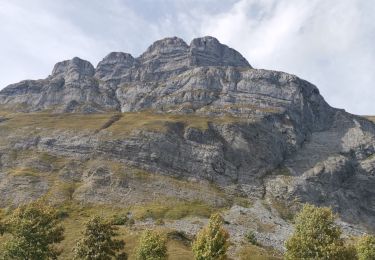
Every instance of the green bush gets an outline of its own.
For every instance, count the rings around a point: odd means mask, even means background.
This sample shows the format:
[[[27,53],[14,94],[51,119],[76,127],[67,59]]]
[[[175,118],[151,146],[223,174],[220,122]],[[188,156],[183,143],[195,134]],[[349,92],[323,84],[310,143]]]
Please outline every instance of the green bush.
[[[1,236],[5,233],[6,229],[5,231],[5,226],[2,220],[0,218],[0,234]]]
[[[138,247],[136,251],[136,259],[139,260],[163,260],[167,259],[167,247],[166,245],[167,241],[164,235],[159,232],[154,231],[150,230],[145,230],[142,234],[140,238]]]
[[[161,219],[157,219],[155,222],[156,225],[164,225],[165,224],[164,220],[160,218]]]
[[[356,244],[356,246],[357,256],[359,260],[374,260],[375,258],[375,236],[371,235],[363,235],[363,236],[359,238]]]
[[[210,219],[208,225],[201,230],[198,234],[192,248],[196,260],[219,260],[226,259],[226,254],[229,244],[228,242],[229,236],[228,232],[223,228],[223,218],[218,214],[213,214]]]
[[[325,207],[321,208],[313,206],[314,205],[305,204],[303,208],[295,218],[295,230],[291,237],[286,242],[286,250],[285,259],[338,259],[342,260],[347,259],[355,259],[355,252],[352,247],[346,247],[343,240],[341,238],[341,229],[334,223],[335,219],[335,216],[330,208]]]
[[[134,219],[128,217],[127,214],[122,214],[120,215],[113,215],[111,220],[111,224],[114,225],[123,225],[130,226],[134,224]]]
[[[63,209],[58,209],[57,211],[57,215],[60,219],[64,219],[69,217],[69,212],[67,210]]]

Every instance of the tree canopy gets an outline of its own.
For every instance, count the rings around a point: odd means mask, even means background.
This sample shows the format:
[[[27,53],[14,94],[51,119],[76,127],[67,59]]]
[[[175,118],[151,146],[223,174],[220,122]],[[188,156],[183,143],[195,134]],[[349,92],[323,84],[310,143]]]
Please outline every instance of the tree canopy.
[[[228,241],[229,237],[229,233],[223,228],[223,219],[220,214],[213,214],[210,218],[208,225],[201,230],[197,235],[196,239],[193,244],[193,250],[196,260],[218,260],[225,259],[227,250],[229,245]]]
[[[137,260],[163,260],[167,259],[167,250],[166,241],[167,243],[165,236],[159,232],[150,230],[145,230],[142,234],[140,238],[139,243],[137,250],[136,255]]]
[[[324,207],[320,208],[309,204],[305,204],[300,212],[296,215],[295,222],[295,230],[291,237],[286,242],[286,250],[285,258],[290,259],[355,259],[355,252],[352,247],[346,247],[344,241],[341,237],[341,230],[335,223],[335,216],[330,208]]]
[[[60,253],[53,244],[58,243],[63,240],[64,229],[60,224],[60,218],[59,218],[56,210],[40,200],[27,205],[21,206],[15,210],[9,219],[3,224],[2,231],[10,234],[11,238],[5,243],[2,255],[6,259],[28,259],[32,260],[57,259],[57,257]]]
[[[118,235],[117,230],[111,223],[106,221],[102,218],[98,216],[95,216],[88,221],[85,226],[85,230],[83,232],[83,236],[77,243],[74,249],[74,259],[97,260],[109,260],[115,257],[119,258],[118,252],[123,249],[125,244],[124,241],[114,239],[114,237]]]

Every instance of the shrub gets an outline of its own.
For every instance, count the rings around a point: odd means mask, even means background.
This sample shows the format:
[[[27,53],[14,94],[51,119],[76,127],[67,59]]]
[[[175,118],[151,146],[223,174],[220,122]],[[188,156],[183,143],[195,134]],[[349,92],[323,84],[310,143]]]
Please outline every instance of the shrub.
[[[6,222],[3,230],[12,235],[11,238],[5,243],[3,253],[2,252],[4,259],[57,259],[57,256],[61,253],[53,245],[63,240],[64,229],[60,224],[61,219],[59,217],[55,209],[46,205],[41,200],[27,205],[21,206],[15,210],[11,216]]]
[[[59,209],[58,208],[57,213],[58,218],[63,219],[68,218],[69,216],[69,212],[65,209]]]
[[[223,223],[223,218],[218,214],[213,214],[210,219],[208,225],[201,230],[198,234],[196,239],[193,244],[193,252],[196,260],[218,260],[225,259],[228,246],[229,246],[228,242],[229,236],[228,232],[222,227]]]
[[[163,219],[161,217],[159,220],[158,218],[155,222],[156,225],[164,225],[165,223]]]
[[[246,241],[253,245],[258,245],[258,243],[256,239],[255,234],[255,233],[252,230],[248,231],[245,235]]]
[[[138,247],[136,253],[136,259],[139,260],[163,260],[167,259],[167,247],[166,245],[167,241],[164,235],[158,232],[149,230],[145,230],[142,234],[140,238]]]
[[[359,260],[374,260],[375,258],[375,236],[371,235],[363,235],[363,236],[359,238],[356,244],[356,246],[357,256]]]
[[[286,243],[286,250],[285,258],[290,259],[355,259],[355,251],[350,247],[345,247],[343,239],[340,238],[341,234],[340,228],[334,223],[335,217],[331,209],[326,207],[321,208],[313,206],[314,205],[305,204],[302,210],[295,218],[295,231]]]
[[[129,226],[134,224],[134,220],[130,218],[125,214],[120,214],[122,215],[113,215],[111,220],[111,224],[114,225],[125,225]]]
[[[5,233],[6,229],[5,231],[5,226],[1,219],[0,220],[0,234],[1,236]]]
[[[74,259],[101,260],[111,259],[114,257],[119,258],[125,256],[122,254],[118,255],[117,252],[124,248],[125,243],[121,240],[116,240],[112,238],[117,236],[116,228],[112,226],[110,222],[105,222],[101,217],[95,216],[86,223],[82,238],[78,241],[74,249]]]

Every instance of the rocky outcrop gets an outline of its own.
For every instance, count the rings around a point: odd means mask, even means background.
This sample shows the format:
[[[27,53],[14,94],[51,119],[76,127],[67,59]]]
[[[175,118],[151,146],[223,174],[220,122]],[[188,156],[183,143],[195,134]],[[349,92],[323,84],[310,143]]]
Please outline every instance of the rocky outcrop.
[[[0,103],[4,108],[19,111],[29,112],[34,111],[46,110],[46,109],[58,112],[72,112],[76,111],[87,112],[92,112],[114,110],[118,109],[118,105],[117,100],[113,98],[111,91],[101,87],[99,83],[98,79],[94,78],[95,68],[88,62],[75,57],[74,59],[57,63],[54,67],[51,75],[46,79],[34,81],[32,80],[23,81],[19,83],[13,84],[7,87],[0,92]]]
[[[113,52],[109,54],[98,64],[98,65],[95,72],[95,77],[101,80],[106,80],[118,78],[127,73],[131,67],[132,68],[137,63],[136,59],[133,58],[131,54],[124,53],[120,52]]]
[[[161,176],[167,176],[195,184],[203,182],[218,185],[228,196],[244,196],[249,199],[268,205],[273,216],[285,217],[288,210],[294,211],[302,201],[331,206],[341,215],[343,220],[368,230],[375,230],[375,156],[375,125],[366,119],[329,106],[314,85],[295,76],[282,72],[254,69],[239,53],[210,37],[196,38],[188,45],[181,39],[174,37],[155,42],[137,59],[128,54],[117,52],[110,53],[94,68],[89,62],[76,58],[58,63],[48,78],[34,81],[29,80],[8,86],[0,92],[0,106],[6,111],[53,111],[54,115],[29,114],[25,117],[21,114],[6,114],[0,118],[0,174],[0,192],[3,198],[24,182],[33,180],[32,195],[27,195],[22,188],[17,203],[28,196],[35,198],[50,189],[43,176],[23,176],[25,167],[23,157],[10,161],[13,152],[24,153],[29,150],[69,159],[59,169],[42,170],[47,174],[56,174],[65,181],[79,181],[83,183],[73,196],[81,201],[108,203],[138,201],[148,189],[156,189],[159,195],[164,192],[184,199],[197,198],[191,190],[182,192],[170,182],[161,184],[159,180],[146,188],[129,176],[124,179],[113,169],[109,169],[109,164],[124,165]],[[223,204],[226,198],[207,196],[207,201]],[[88,115],[62,113],[84,112]],[[197,192],[200,200],[205,196]],[[91,161],[103,163],[91,165]],[[4,206],[8,201],[0,200]],[[91,112],[103,112],[98,115]]]
[[[72,60],[68,60],[57,63],[54,67],[52,73],[52,77],[56,77],[60,75],[64,78],[66,82],[71,82],[82,79],[85,77],[91,77],[95,74],[95,69],[92,65],[92,64],[87,61],[81,59],[75,56]]]

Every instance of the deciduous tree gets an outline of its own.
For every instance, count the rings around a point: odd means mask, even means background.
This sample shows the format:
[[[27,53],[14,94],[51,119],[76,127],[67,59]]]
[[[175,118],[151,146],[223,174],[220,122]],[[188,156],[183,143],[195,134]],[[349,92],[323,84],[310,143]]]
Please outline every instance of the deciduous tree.
[[[287,240],[286,245],[287,250],[285,256],[286,259],[338,259],[342,260],[347,259],[355,259],[355,250],[351,247],[346,247],[344,241],[341,237],[341,230],[335,223],[335,216],[330,208],[324,207],[320,208],[309,204],[305,204],[302,210],[295,218],[295,230],[291,237]]]
[[[142,234],[140,238],[139,243],[137,250],[136,255],[137,260],[163,260],[167,259],[167,248],[166,243],[167,241],[165,237],[162,233],[150,230],[145,230]]]
[[[359,260],[375,260],[375,236],[371,235],[363,235],[363,236],[359,238],[356,244],[356,248],[357,254]]]
[[[38,201],[27,205],[21,206],[15,210],[8,220],[4,223],[4,227],[3,231],[10,234],[11,238],[5,243],[3,251],[3,257],[6,259],[26,259],[33,260],[56,259],[60,252],[56,249],[55,244],[63,240],[64,229],[60,224],[60,219],[55,209],[47,205],[42,201]]]
[[[213,214],[210,218],[208,225],[201,230],[197,235],[196,239],[193,244],[193,250],[196,260],[220,260],[226,258],[226,254],[229,244],[228,242],[229,236],[228,232],[223,228],[223,219],[220,214]]]

